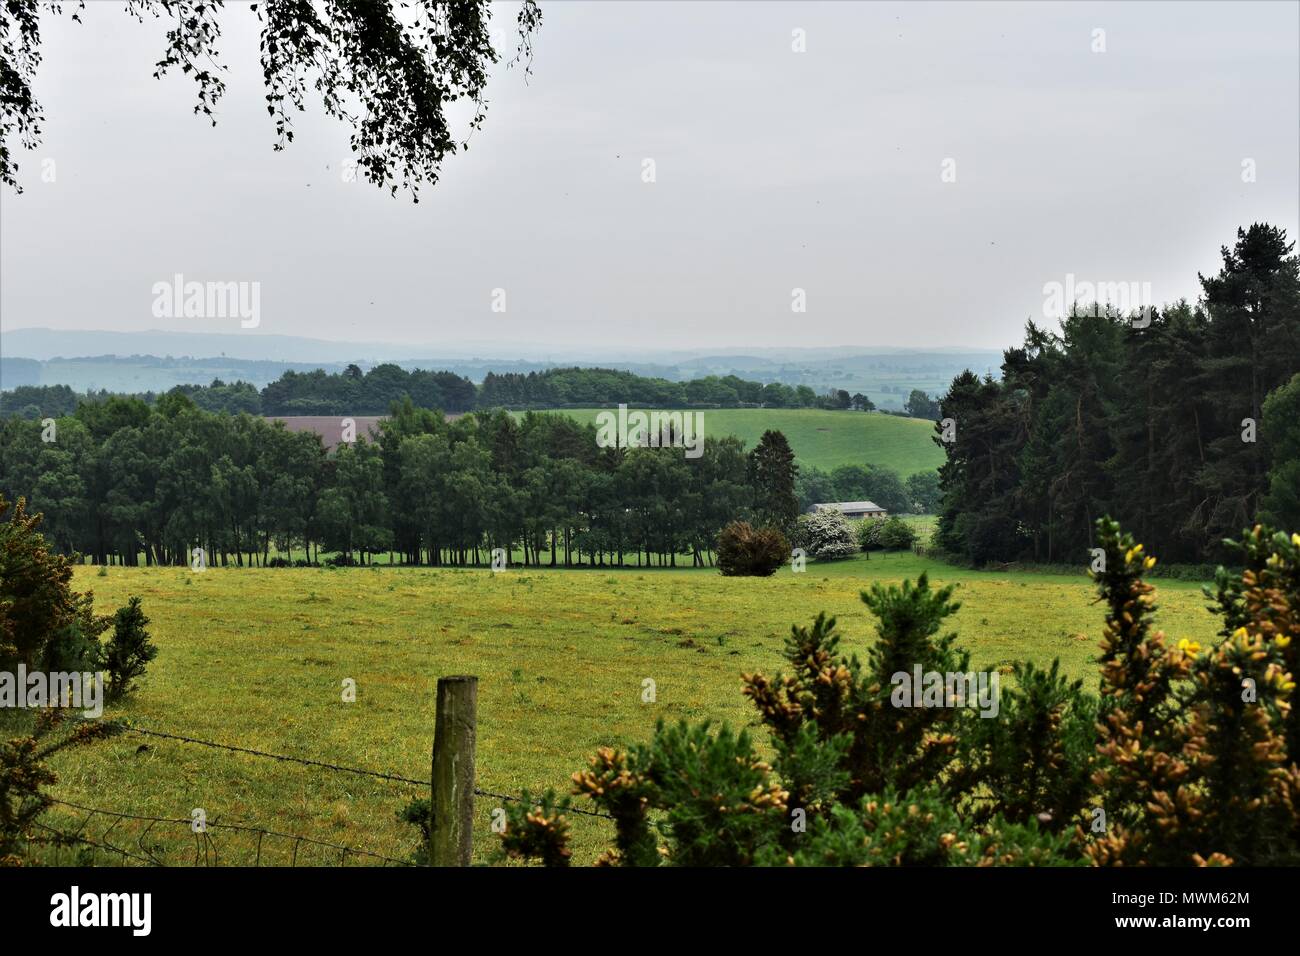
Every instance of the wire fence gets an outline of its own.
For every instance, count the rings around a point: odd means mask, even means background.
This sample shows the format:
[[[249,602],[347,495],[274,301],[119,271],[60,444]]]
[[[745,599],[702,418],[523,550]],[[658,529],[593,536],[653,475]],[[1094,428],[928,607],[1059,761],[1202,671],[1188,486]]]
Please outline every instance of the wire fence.
[[[211,741],[179,734],[159,731],[118,722],[114,725],[119,731],[187,743],[333,771],[348,773],[424,787],[431,787],[431,780],[417,779],[398,774],[359,768],[289,755],[273,753],[257,749]],[[522,797],[489,791],[476,787],[475,792],[476,797],[488,797],[513,802],[524,802]],[[566,812],[605,819],[613,819],[609,814],[572,807]],[[532,800],[533,805],[541,805],[541,800]]]
[[[260,866],[277,862],[295,866],[306,853],[332,865],[346,866],[349,859],[381,865],[412,866],[416,863],[370,850],[240,822],[170,817],[133,813],[50,798],[73,828],[65,830],[40,820],[35,823],[36,831],[28,840],[29,857],[33,846],[48,848],[58,863],[65,851],[71,851],[78,862],[96,864],[100,853],[121,864],[220,866],[225,835],[245,841],[247,865]],[[215,741],[116,721],[109,724],[116,732],[168,740],[338,773],[344,773],[429,789],[432,781],[395,773],[368,769]],[[542,805],[543,801],[475,787],[476,798]],[[570,806],[565,812],[581,816],[612,820],[609,814]],[[103,832],[92,831],[92,825],[100,821],[109,824]],[[177,845],[175,829],[181,827],[187,832]],[[134,837],[131,846],[123,845],[120,836]],[[183,845],[185,857],[179,857]]]
[[[368,858],[391,865],[408,866],[414,863],[370,851],[296,834],[284,833],[245,824],[205,820],[199,828],[192,818],[171,818],[122,812],[55,799],[53,804],[84,814],[77,829],[72,833],[45,828],[57,836],[76,842],[87,842],[123,856],[157,865],[176,865],[161,855],[167,850],[161,844],[147,842],[160,824],[184,827],[193,836],[194,849],[193,865],[219,866],[220,855],[215,835],[221,831],[246,834],[257,838],[253,866],[260,866],[266,838],[288,841],[291,848],[290,865],[296,865],[302,846],[322,848],[339,855],[337,864],[345,866],[349,857]],[[109,836],[125,821],[147,823],[142,832],[136,834],[137,854],[106,842]],[[84,831],[97,816],[114,821],[97,842],[84,839]]]

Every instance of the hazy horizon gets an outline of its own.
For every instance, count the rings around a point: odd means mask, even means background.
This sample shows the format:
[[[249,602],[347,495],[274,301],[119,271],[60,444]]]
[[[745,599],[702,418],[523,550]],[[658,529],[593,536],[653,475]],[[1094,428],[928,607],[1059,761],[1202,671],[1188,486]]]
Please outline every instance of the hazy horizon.
[[[273,334],[213,333],[152,329],[128,331],[25,327],[6,330],[9,343],[20,342],[6,357],[46,360],[57,357],[64,358],[138,354],[159,357],[212,357],[294,359],[291,353],[276,353],[276,347],[301,348],[312,344],[339,356],[325,361],[404,359],[468,358],[546,362],[586,356],[611,359],[636,357],[643,361],[687,359],[711,355],[744,356],[798,355],[811,358],[860,355],[1001,353],[1001,348],[959,346],[870,346],[847,344],[819,346],[755,346],[740,344],[675,349],[633,345],[622,347],[559,346],[541,342],[514,342],[461,340],[453,343],[406,343]],[[49,346],[45,340],[64,342],[77,335],[92,336],[92,342],[102,343],[105,337],[131,340],[130,352],[105,351],[102,344],[87,345],[87,352],[74,354],[65,347]],[[164,344],[155,351],[140,351],[154,339],[139,340],[157,335]],[[36,339],[40,344],[33,346],[25,343]]]
[[[1196,272],[1214,274],[1238,227],[1265,220],[1297,234],[1300,187],[1300,6],[1290,3],[977,4],[595,3],[545,0],[531,78],[500,65],[488,87],[488,119],[417,204],[343,176],[348,132],[310,100],[287,150],[275,154],[257,57],[257,17],[237,3],[225,11],[220,49],[230,70],[216,128],[191,114],[196,87],[180,73],[153,80],[166,23],[134,21],[115,4],[88,4],[81,24],[45,14],[35,91],[47,115],[40,149],[15,151],[25,194],[0,191],[0,328],[224,333],[386,343],[423,352],[472,349],[472,343],[588,354],[815,347],[999,349],[1018,343],[1026,319],[1042,320],[1046,282],[1145,283],[1155,306],[1198,295]],[[261,319],[253,329],[229,319],[156,318],[152,287],[179,274],[192,281],[258,283]],[[515,5],[503,3],[493,22],[509,37]],[[792,289],[805,290],[807,312],[792,313]],[[507,291],[506,312],[491,311],[494,289]],[[642,182],[643,160],[655,161],[655,182]],[[806,52],[792,50],[794,30],[804,31]]]

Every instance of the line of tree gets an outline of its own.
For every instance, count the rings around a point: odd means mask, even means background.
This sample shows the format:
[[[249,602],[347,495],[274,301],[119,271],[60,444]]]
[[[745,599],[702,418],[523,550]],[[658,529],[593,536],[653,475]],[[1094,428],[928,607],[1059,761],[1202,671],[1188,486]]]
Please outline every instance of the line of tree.
[[[708,377],[682,382],[638,375],[632,372],[598,368],[559,368],[523,373],[487,373],[481,385],[450,371],[407,370],[388,362],[365,371],[353,364],[340,373],[287,371],[260,390],[244,381],[229,383],[216,379],[209,385],[180,384],[168,392],[183,394],[202,410],[272,416],[349,415],[384,415],[392,403],[409,398],[416,407],[459,413],[493,408],[534,409],[625,404],[657,408],[724,407],[814,408],[870,411],[876,408],[866,396],[833,389],[819,396],[811,387],[747,381],[733,375]],[[80,399],[103,401],[111,393],[80,397],[65,385],[49,386],[24,385],[0,394],[0,414],[35,419],[72,413]],[[151,392],[133,396],[152,404],[159,397]]]
[[[706,438],[701,457],[688,460],[681,447],[600,448],[595,429],[561,414],[527,412],[520,420],[501,409],[449,420],[408,400],[395,404],[374,442],[361,438],[327,453],[316,433],[294,432],[261,417],[206,412],[184,395],[171,393],[151,405],[131,397],[84,404],[50,426],[13,417],[0,422],[0,493],[45,514],[44,534],[61,553],[81,553],[96,563],[189,565],[196,547],[212,565],[257,565],[294,561],[319,562],[321,552],[337,553],[342,563],[368,563],[382,553],[407,564],[487,564],[498,547],[527,564],[670,565],[687,555],[694,565],[711,564],[717,535],[728,522],[740,519],[789,530],[799,511],[794,492],[797,468],[784,435],[768,431],[750,454],[736,437]]]
[[[936,541],[944,548],[977,563],[1014,561],[1083,562],[1095,544],[1095,521],[1111,514],[1171,562],[1220,561],[1223,538],[1234,538],[1259,518],[1284,527],[1300,527],[1300,492],[1294,486],[1300,470],[1300,271],[1284,229],[1257,223],[1238,232],[1234,248],[1222,248],[1222,267],[1215,277],[1199,276],[1204,294],[1194,307],[1184,301],[1144,318],[1091,308],[1074,310],[1055,334],[1029,322],[1023,346],[1005,351],[999,380],[966,372],[956,378],[943,400],[935,440],[948,456],[940,471],[943,502]]]

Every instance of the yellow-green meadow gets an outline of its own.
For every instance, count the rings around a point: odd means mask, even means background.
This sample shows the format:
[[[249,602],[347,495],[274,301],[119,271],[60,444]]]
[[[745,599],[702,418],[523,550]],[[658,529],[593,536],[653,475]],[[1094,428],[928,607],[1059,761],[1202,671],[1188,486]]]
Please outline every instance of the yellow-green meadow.
[[[873,581],[898,581],[927,569],[936,584],[954,583],[963,608],[951,621],[977,668],[992,669],[1022,658],[1044,663],[1059,656],[1066,672],[1093,688],[1101,614],[1086,576],[967,571],[913,554],[876,554],[762,578],[724,578],[714,571],[685,569],[481,570],[388,567],[331,569],[111,568],[105,576],[79,566],[73,587],[94,590],[97,610],[107,613],[133,595],[141,595],[159,653],[135,695],[106,714],[152,729],[243,747],[428,780],[436,677],[455,674],[479,676],[478,786],[502,794],[567,788],[569,776],[596,746],[643,740],[659,719],[752,722],[738,679],[743,671],[778,669],[785,634],[824,610],[840,620],[845,649],[861,651],[874,639],[873,622],[857,595]],[[130,734],[56,755],[54,797],[85,805],[179,820],[202,808],[210,821],[242,823],[405,859],[416,844],[415,829],[396,820],[397,811],[426,788]],[[1210,643],[1218,627],[1196,583],[1161,580],[1158,595],[1164,631]],[[184,827],[161,823],[145,836],[177,862],[205,849]],[[574,862],[591,862],[612,830],[608,821],[574,818]],[[253,863],[258,853],[255,836],[217,829],[211,840],[223,863]],[[497,848],[490,826],[493,797],[477,802],[476,860],[488,862]],[[292,841],[265,838],[261,863],[290,862]],[[297,848],[298,863],[338,863],[340,853],[306,844]],[[107,842],[132,848],[146,824],[119,823]],[[56,804],[49,823],[69,827],[79,818]],[[113,821],[93,818],[87,832],[103,834]],[[344,701],[347,680],[355,681],[356,702]]]

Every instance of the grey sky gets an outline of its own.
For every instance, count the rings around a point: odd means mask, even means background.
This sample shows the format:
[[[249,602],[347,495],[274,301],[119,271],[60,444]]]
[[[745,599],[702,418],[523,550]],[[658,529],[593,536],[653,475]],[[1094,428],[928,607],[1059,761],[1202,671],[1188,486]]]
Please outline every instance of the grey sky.
[[[490,85],[487,123],[417,204],[340,176],[349,131],[314,107],[299,118],[295,143],[276,154],[257,61],[257,18],[237,3],[226,14],[222,50],[231,75],[215,129],[190,113],[196,88],[180,73],[157,82],[150,74],[162,50],[162,23],[135,23],[116,2],[91,2],[81,24],[47,17],[37,92],[48,115],[41,149],[18,157],[26,194],[0,197],[0,327],[241,331],[237,320],[154,319],[151,285],[172,278],[261,282],[261,333],[436,345],[489,340],[590,348],[837,345],[1010,346],[1043,307],[1043,283],[1065,279],[1150,282],[1156,304],[1197,293],[1196,270],[1211,272],[1238,225],[1269,220],[1296,235],[1300,172],[1300,3],[902,4],[544,2],[532,80],[501,68]],[[792,288],[806,289],[807,314],[791,314]],[[506,314],[489,310],[495,287],[507,290]],[[807,52],[791,52],[793,29],[806,30]],[[642,159],[655,160],[657,182],[641,182]],[[956,160],[957,182],[940,181],[944,159]],[[1258,181],[1242,183],[1242,161],[1255,160]],[[56,181],[41,182],[41,160],[55,160]],[[1105,29],[1106,53],[1092,53],[1094,28]],[[496,21],[508,29],[514,6],[503,4]]]

